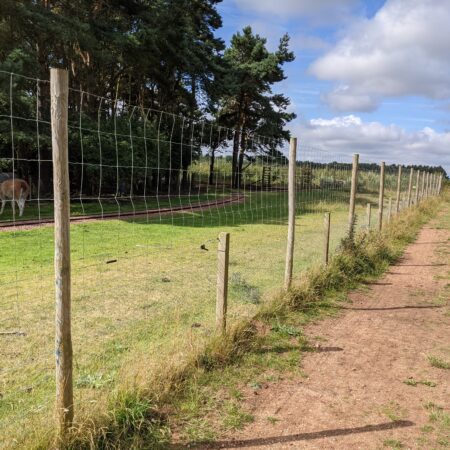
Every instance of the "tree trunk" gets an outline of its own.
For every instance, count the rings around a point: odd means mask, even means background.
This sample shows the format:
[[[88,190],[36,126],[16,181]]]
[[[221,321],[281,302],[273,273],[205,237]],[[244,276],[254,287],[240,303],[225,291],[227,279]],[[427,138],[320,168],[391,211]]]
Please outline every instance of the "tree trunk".
[[[213,185],[214,183],[214,174],[215,156],[215,149],[211,149],[210,159],[209,172],[209,176],[208,183],[209,185]]]

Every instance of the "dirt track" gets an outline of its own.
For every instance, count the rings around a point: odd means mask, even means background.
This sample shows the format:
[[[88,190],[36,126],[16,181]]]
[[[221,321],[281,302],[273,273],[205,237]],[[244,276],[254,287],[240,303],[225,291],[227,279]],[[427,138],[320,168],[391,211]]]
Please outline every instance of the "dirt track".
[[[351,301],[339,317],[322,321],[308,328],[306,333],[310,340],[318,346],[317,351],[306,355],[301,364],[307,377],[286,380],[271,385],[257,396],[248,396],[243,407],[254,415],[255,420],[242,431],[228,437],[207,448],[288,449],[377,449],[387,448],[436,449],[450,446],[450,415],[444,429],[439,419],[430,421],[431,413],[446,414],[450,413],[450,370],[432,367],[427,357],[434,354],[450,362],[449,265],[449,248],[450,230],[437,229],[431,224],[421,231],[416,242],[409,246],[401,261],[390,269],[383,278],[350,296]],[[414,386],[404,383],[409,379],[411,384],[416,381],[437,383],[435,387],[422,384]],[[432,404],[442,406],[443,410],[436,409]]]

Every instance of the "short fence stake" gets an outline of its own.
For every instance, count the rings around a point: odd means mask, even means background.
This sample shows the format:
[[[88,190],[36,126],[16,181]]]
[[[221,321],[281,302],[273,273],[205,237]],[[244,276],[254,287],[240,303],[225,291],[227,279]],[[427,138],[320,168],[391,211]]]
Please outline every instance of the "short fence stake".
[[[325,235],[324,244],[324,265],[328,265],[329,259],[329,252],[330,232],[330,227],[331,223],[330,216],[330,212],[326,212],[324,216],[324,231]]]
[[[407,205],[408,209],[411,205],[412,197],[412,192],[413,178],[414,170],[411,166],[410,173],[408,189],[407,201]]]
[[[380,175],[379,197],[378,206],[378,231],[382,231],[383,220],[384,198],[385,175],[385,162],[381,162]]]
[[[296,182],[295,184],[296,176],[296,170],[297,138],[291,138],[290,143],[288,179],[288,205],[289,209],[288,214],[288,230],[287,245],[286,258],[285,275],[284,286],[287,291],[290,287],[292,282],[293,264],[294,251],[295,231],[296,196]]]
[[[417,171],[416,180],[415,198],[415,205],[418,205],[419,201],[419,190],[420,174],[420,170]]]
[[[225,334],[226,330],[227,307],[228,287],[229,256],[230,238],[230,234],[225,232],[219,233],[218,256],[217,290],[216,305],[216,328],[219,333]]]
[[[55,321],[56,387],[56,411],[59,428],[59,435],[61,439],[65,439],[73,421],[73,389],[71,323],[71,275],[70,252],[70,195],[68,161],[68,71],[60,69],[51,69],[50,74],[52,143],[53,165],[55,252],[54,260],[55,274],[56,315]]]
[[[359,154],[354,154],[353,157],[352,169],[351,188],[349,209],[348,228],[349,238],[353,239],[354,226],[355,222],[355,210],[358,176]]]
[[[367,217],[367,229],[370,230],[371,226],[371,203],[367,203],[367,213],[366,211]]]
[[[401,164],[398,169],[397,189],[396,200],[396,212],[398,215],[400,208],[400,202],[401,186],[402,168]]]

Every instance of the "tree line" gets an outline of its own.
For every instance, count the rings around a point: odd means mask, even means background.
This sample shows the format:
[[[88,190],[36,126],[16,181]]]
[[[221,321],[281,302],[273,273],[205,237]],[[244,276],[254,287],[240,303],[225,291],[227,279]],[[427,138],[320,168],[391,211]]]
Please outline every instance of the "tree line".
[[[281,36],[278,47],[273,51],[268,50],[266,39],[246,27],[233,36],[228,47],[216,34],[223,22],[217,8],[221,0],[1,0],[0,5],[0,134],[0,171],[16,171],[18,175],[42,182],[41,191],[51,182],[51,149],[49,119],[49,91],[47,83],[7,75],[11,72],[48,81],[50,66],[69,69],[71,93],[69,97],[70,136],[70,156],[73,161],[88,163],[84,168],[74,164],[70,169],[75,184],[84,179],[81,189],[88,195],[103,189],[112,193],[120,180],[132,183],[128,167],[132,164],[140,169],[132,173],[131,178],[148,177],[143,181],[154,189],[172,184],[185,183],[189,165],[200,156],[206,133],[210,128],[211,168],[214,172],[214,158],[226,144],[232,147],[232,185],[237,188],[248,161],[258,152],[279,158],[279,148],[290,136],[285,127],[296,115],[287,111],[290,101],[286,96],[273,92],[273,87],[285,78],[284,65],[294,60],[294,54],[289,50],[289,35]],[[103,133],[100,139],[95,131],[100,127]],[[39,124],[19,118],[38,119]],[[257,135],[264,135],[269,139],[253,139]],[[113,169],[120,159],[121,169]],[[128,135],[137,138],[131,143]],[[182,124],[180,117],[188,118]]]

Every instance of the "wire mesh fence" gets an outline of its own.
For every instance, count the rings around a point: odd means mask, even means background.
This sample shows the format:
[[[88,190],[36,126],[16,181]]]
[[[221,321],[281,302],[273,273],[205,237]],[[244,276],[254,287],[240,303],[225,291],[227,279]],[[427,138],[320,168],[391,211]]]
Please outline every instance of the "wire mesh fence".
[[[289,160],[286,148],[275,139],[225,128],[213,120],[198,120],[163,111],[130,105],[122,99],[101,97],[80,90],[70,89],[68,114],[72,279],[72,323],[75,400],[79,412],[104,408],[109,392],[124,384],[150,379],[165,361],[175,360],[182,363],[215,332],[217,237],[220,230],[232,233],[229,272],[228,323],[232,324],[250,316],[282,286],[285,264],[288,199],[287,181]],[[53,415],[54,393],[54,242],[53,231],[54,204],[49,82],[3,72],[0,76],[0,181],[25,181],[29,189],[23,212],[11,206],[24,195],[24,187],[7,199],[0,221],[0,364],[0,439],[12,448],[30,437],[35,429],[45,427]],[[348,213],[353,165],[348,157],[300,143],[296,165],[296,239],[294,257],[294,274],[323,261],[324,214],[331,212],[331,253],[348,232]],[[360,166],[356,203],[357,229],[376,228],[380,175],[379,165]],[[398,166],[386,166],[385,201],[392,197],[392,215],[405,207],[416,191],[425,196],[425,177],[415,179],[409,195],[410,174],[405,168],[398,179]],[[367,204],[373,205],[370,225]]]

